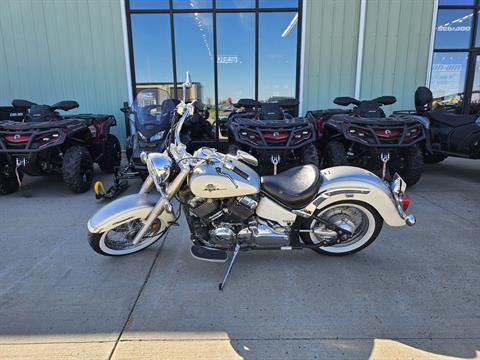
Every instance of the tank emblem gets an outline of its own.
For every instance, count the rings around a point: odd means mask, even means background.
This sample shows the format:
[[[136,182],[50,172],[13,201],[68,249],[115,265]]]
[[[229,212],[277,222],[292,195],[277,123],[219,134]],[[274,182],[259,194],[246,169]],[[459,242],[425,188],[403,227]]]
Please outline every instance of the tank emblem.
[[[210,192],[217,191],[228,190],[224,188],[220,188],[216,186],[213,184],[209,184],[205,186],[204,190]]]

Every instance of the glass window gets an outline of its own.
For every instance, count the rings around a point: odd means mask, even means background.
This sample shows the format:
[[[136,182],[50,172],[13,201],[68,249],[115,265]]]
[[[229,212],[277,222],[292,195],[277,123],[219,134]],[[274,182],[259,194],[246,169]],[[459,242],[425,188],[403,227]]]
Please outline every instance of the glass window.
[[[173,83],[171,43],[170,22],[170,18],[168,14],[132,14],[131,17],[133,50],[134,55],[135,75],[137,83]]]
[[[436,28],[435,43],[435,49],[444,49],[467,48],[469,47],[473,12],[472,10],[464,10],[440,9],[438,12]]]
[[[129,0],[129,3],[130,9],[135,10],[139,10],[152,9],[156,10],[161,9],[169,9],[169,0]]]
[[[203,14],[175,14],[174,18],[175,30],[176,57],[177,79],[178,83],[182,83],[185,79],[186,70],[190,72],[192,79],[193,85],[190,91],[188,102],[195,99],[200,101],[208,107],[210,116],[213,119],[215,115],[214,84],[214,75],[213,36],[213,21],[212,14]],[[183,91],[180,86],[180,93]]]
[[[173,5],[174,9],[205,9],[212,8],[212,0],[173,0]]]
[[[446,5],[450,5],[465,6],[472,5],[473,7],[475,0],[439,0],[439,6]]]
[[[270,101],[282,98],[295,98],[297,43],[297,29],[298,13],[260,13],[259,23],[259,101]]]
[[[298,6],[298,0],[260,0],[259,5],[260,8],[297,8]]]
[[[220,9],[231,8],[255,8],[255,0],[217,0],[216,3],[216,7]]]
[[[460,53],[456,52],[442,52],[440,53],[435,53],[433,59],[430,87],[434,98],[434,106],[461,106],[463,99],[467,67],[468,53],[464,52]]]
[[[255,15],[252,13],[221,13],[217,15],[217,59],[219,115],[223,115],[225,111],[231,110],[230,103],[235,102],[241,98],[255,98]]]

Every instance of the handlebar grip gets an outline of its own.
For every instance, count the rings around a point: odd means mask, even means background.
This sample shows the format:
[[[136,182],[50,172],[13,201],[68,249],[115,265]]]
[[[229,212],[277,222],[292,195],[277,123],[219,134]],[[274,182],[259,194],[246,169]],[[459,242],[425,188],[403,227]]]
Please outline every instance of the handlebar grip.
[[[238,175],[246,180],[248,180],[249,175],[237,167],[235,167],[233,168],[233,172],[234,172]]]

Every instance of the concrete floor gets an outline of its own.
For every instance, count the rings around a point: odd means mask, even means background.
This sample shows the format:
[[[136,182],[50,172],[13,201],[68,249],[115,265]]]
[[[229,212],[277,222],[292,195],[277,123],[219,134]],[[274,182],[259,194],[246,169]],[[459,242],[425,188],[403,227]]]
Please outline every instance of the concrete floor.
[[[185,225],[174,229],[164,241],[138,254],[120,258],[103,257],[91,251],[86,240],[86,221],[102,204],[95,201],[92,193],[72,195],[59,180],[27,177],[25,192],[0,197],[0,359],[38,358],[189,359],[391,359],[474,358],[480,356],[480,161],[449,159],[441,164],[427,167],[420,183],[411,190],[412,202],[411,210],[417,215],[418,223],[414,228],[385,228],[373,246],[356,255],[339,259],[320,256],[310,251],[245,253],[240,255],[225,292],[216,290],[225,270],[225,264],[212,264],[193,259],[189,252],[189,238]],[[129,192],[137,190],[137,183],[132,183]]]

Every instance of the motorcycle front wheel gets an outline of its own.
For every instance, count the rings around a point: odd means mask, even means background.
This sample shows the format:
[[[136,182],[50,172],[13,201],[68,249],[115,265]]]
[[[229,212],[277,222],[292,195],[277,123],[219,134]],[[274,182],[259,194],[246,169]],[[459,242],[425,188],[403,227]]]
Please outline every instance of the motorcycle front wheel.
[[[140,251],[152,245],[157,241],[165,234],[166,228],[162,223],[160,219],[157,219],[141,240],[136,244],[132,244],[136,234],[139,232],[143,225],[142,219],[134,219],[126,223],[118,226],[101,233],[88,233],[88,241],[93,250],[102,255],[109,256],[122,256],[132,254]]]
[[[380,232],[383,225],[383,219],[373,207],[364,202],[350,201],[345,201],[332,204],[322,209],[316,211],[315,215],[353,233],[352,238],[337,244],[315,248],[313,250],[323,255],[338,256],[343,256],[352,254],[358,252],[371,244],[377,237]],[[311,245],[319,244],[327,239],[319,236],[312,232],[310,233],[301,233],[302,242]],[[304,222],[304,226],[312,230],[318,227],[325,227],[312,217]]]

